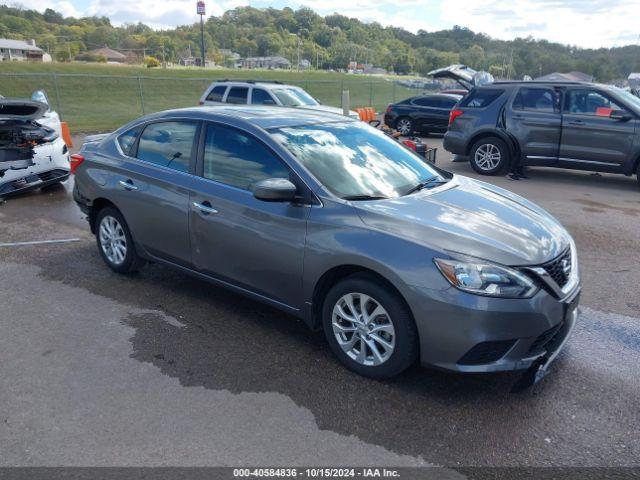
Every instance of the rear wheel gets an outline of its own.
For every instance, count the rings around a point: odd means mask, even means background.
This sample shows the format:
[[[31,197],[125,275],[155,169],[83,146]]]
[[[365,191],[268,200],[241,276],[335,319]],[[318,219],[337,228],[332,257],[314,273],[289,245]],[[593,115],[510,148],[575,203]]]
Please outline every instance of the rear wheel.
[[[494,175],[502,173],[507,169],[511,161],[511,156],[507,146],[503,141],[498,138],[492,137],[488,137],[479,140],[472,146],[470,154],[470,162],[473,169],[478,173],[484,175]]]
[[[404,136],[408,136],[412,134],[414,129],[413,123],[411,119],[407,117],[400,117],[396,122],[396,130]]]
[[[117,273],[130,273],[138,270],[145,263],[136,253],[131,234],[127,225],[123,217],[119,211],[112,207],[105,207],[99,213],[96,219],[96,237],[98,248],[103,259],[108,266]]]
[[[323,326],[326,337],[333,351],[342,363],[350,369],[361,375],[372,378],[387,378],[399,374],[411,365],[418,356],[418,339],[416,327],[411,314],[403,300],[387,286],[369,275],[357,274],[346,278],[335,285],[328,293],[323,305]]]

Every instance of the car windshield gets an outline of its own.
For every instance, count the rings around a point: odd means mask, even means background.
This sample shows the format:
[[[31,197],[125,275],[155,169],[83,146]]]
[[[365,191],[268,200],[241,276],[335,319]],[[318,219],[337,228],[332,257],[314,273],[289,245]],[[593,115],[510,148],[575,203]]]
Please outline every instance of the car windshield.
[[[423,159],[381,132],[362,122],[341,122],[337,123],[297,126],[271,130],[272,135],[280,142],[324,185],[333,193],[342,198],[357,200],[399,197],[417,189],[421,184],[441,178],[437,172]]]
[[[614,92],[624,101],[632,106],[637,112],[640,111],[640,98],[636,96],[630,92],[618,87],[611,87]]]
[[[294,107],[306,105],[318,105],[318,102],[306,92],[302,89],[290,88],[273,89],[272,91],[284,106],[290,107]]]

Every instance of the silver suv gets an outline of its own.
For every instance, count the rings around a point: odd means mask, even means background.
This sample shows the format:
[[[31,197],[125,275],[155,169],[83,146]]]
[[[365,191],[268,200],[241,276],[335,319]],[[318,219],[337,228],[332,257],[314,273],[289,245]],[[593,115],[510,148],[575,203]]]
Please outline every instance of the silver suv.
[[[281,83],[277,81],[230,80],[214,81],[202,95],[199,104],[204,105],[237,104],[265,105],[270,106],[281,106],[295,108],[300,108],[343,115],[343,109],[322,104],[300,87]],[[358,112],[350,110],[348,115],[355,119],[359,118]]]
[[[75,176],[74,199],[87,215],[101,255],[110,269],[127,274],[151,260],[234,290],[303,319],[311,328],[323,329],[333,351],[346,366],[363,375],[379,378],[397,375],[419,358],[422,364],[460,372],[484,372],[546,366],[562,348],[576,320],[580,286],[575,245],[567,231],[543,209],[503,189],[442,171],[369,125],[340,116],[298,109],[220,106],[173,110],[146,116],[97,141],[86,144],[73,160]]]

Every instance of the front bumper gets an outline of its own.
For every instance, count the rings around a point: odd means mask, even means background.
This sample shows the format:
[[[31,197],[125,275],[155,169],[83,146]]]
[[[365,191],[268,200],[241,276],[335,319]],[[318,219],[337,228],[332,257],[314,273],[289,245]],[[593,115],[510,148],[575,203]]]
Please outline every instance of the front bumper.
[[[24,193],[31,190],[45,187],[67,180],[70,175],[69,170],[61,169],[53,169],[53,170],[25,175],[24,177],[19,179],[0,183],[0,198],[4,197],[8,197]]]
[[[465,293],[452,287],[442,291],[412,287],[408,300],[414,314],[420,338],[421,363],[426,366],[452,371],[474,373],[519,370],[527,369],[539,359],[554,356],[562,349],[573,328],[578,316],[577,309],[580,293],[579,285],[561,302],[543,289],[530,299],[504,299],[478,296]]]

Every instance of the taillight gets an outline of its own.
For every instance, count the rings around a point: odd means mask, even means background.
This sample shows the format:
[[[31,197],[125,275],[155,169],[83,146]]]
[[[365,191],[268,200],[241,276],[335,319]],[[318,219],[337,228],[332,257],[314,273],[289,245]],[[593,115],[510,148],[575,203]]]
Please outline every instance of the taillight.
[[[199,103],[200,106],[204,105],[204,101],[200,100]]]
[[[77,169],[82,163],[85,159],[83,155],[76,153],[77,154],[72,154],[70,157],[70,170],[72,174],[76,174],[75,173]]]
[[[461,110],[457,109],[450,111],[449,120],[449,125],[450,125],[459,117],[465,113]]]

